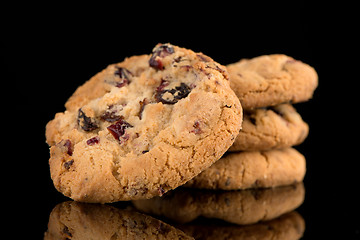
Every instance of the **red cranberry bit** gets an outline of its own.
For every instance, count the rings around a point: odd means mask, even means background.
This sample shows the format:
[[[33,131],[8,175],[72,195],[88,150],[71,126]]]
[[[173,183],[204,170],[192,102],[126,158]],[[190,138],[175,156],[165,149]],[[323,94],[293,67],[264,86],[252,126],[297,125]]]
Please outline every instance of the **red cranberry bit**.
[[[191,132],[195,133],[193,134],[198,134],[202,133],[202,131],[200,127],[200,122],[199,121],[195,121],[194,125],[193,123],[193,128],[194,128]]]
[[[164,88],[170,84],[170,82],[166,80],[161,79],[161,83],[160,84],[157,88],[156,91],[159,92],[164,90]]]
[[[154,68],[158,70],[163,70],[164,68],[162,61],[159,59],[151,58],[149,61],[149,65]]]
[[[95,136],[95,137],[88,139],[86,143],[88,144],[86,145],[92,146],[99,143],[100,139],[98,136]]]
[[[117,115],[118,110],[119,110],[118,106],[114,105],[110,105],[106,111],[102,114],[100,118],[105,121],[111,122],[115,122],[123,118],[123,116],[119,115]]]
[[[149,61],[149,65],[154,68],[158,70],[163,70],[164,68],[161,58],[163,58],[174,53],[174,50],[172,46],[171,45],[163,44],[161,45],[160,45],[153,50],[153,54],[150,59]]]
[[[120,79],[120,81],[116,81],[115,84],[116,87],[120,88],[124,86],[130,82],[130,77],[134,75],[131,72],[125,68],[119,67],[117,67],[117,69],[114,73],[114,75],[118,76]]]
[[[67,149],[66,152],[67,154],[71,156],[72,156],[73,152],[73,148],[72,144],[70,140],[66,140],[64,144],[62,145]]]
[[[120,141],[120,137],[124,135],[126,128],[132,127],[134,127],[125,121],[121,119],[114,124],[113,124],[108,127],[107,126],[108,131],[112,134],[114,138]]]

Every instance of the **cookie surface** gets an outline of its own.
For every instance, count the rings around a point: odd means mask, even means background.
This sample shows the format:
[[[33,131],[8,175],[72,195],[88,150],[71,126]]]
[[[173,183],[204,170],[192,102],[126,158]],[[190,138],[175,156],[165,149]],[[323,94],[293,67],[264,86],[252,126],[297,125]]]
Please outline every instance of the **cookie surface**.
[[[57,113],[54,119],[47,124],[46,131],[47,142],[50,146],[50,171],[55,187],[65,195],[77,201],[92,202],[112,202],[122,200],[148,198],[160,195],[188,181],[221,157],[224,152],[231,146],[241,127],[242,117],[242,110],[239,100],[229,86],[228,76],[225,68],[203,54],[168,44],[159,44],[154,49],[152,54],[132,57],[121,63],[110,65],[79,88],[66,104],[67,110],[63,113]]]
[[[285,55],[279,54],[265,55],[250,59],[243,59],[236,63],[226,65],[230,76],[231,87],[239,98],[243,108],[248,109],[263,107],[272,106],[287,102],[295,103],[305,101],[310,99],[318,84],[318,77],[316,71],[310,66],[302,62]]]
[[[48,229],[44,236],[44,240],[75,239],[100,239],[104,240],[131,239],[194,239],[187,235],[180,230],[173,227],[161,221],[135,211],[123,209],[118,209],[112,206],[97,204],[88,204],[76,202],[64,202],[57,205],[50,214],[48,225]]]
[[[185,184],[186,187],[213,189],[232,190],[254,188],[265,188],[291,184],[295,182],[301,182],[305,176],[306,170],[306,162],[304,156],[296,150],[292,148],[287,148],[278,150],[231,153],[220,159],[209,168],[205,170],[197,176]]]
[[[172,191],[161,197],[155,197],[151,199],[133,201],[134,206],[139,210],[149,214],[159,215],[180,223],[185,223],[190,222],[201,216],[208,218],[214,218],[237,224],[250,224],[262,221],[270,220],[295,209],[303,203],[305,195],[304,185],[299,183],[294,185],[264,189],[252,189],[233,191],[217,191],[179,188]]]
[[[300,115],[292,105],[288,104],[281,104],[273,107],[252,109],[244,111],[244,119],[242,124],[242,128],[234,143],[230,148],[229,151],[246,151],[265,150],[285,148],[297,145],[303,142],[307,136],[309,131],[308,124],[303,121]]]

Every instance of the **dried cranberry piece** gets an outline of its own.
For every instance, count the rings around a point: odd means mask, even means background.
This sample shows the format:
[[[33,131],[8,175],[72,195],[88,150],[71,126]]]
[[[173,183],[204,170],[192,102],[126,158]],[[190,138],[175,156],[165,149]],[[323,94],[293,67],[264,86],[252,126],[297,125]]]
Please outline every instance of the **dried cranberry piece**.
[[[133,75],[130,71],[125,68],[120,67],[116,67],[117,69],[114,73],[114,75],[119,76],[120,80],[121,81],[116,81],[115,84],[116,87],[120,88],[130,83],[130,77],[134,76]]]
[[[88,144],[86,145],[92,146],[99,143],[100,139],[98,136],[95,136],[95,137],[88,139],[86,143]]]
[[[180,86],[178,86],[173,89],[165,90],[163,89],[164,87],[159,86],[155,95],[155,99],[159,102],[161,102],[165,104],[173,104],[177,103],[180,99],[187,97],[191,90],[191,88],[184,83],[181,83]],[[164,98],[165,95],[165,97],[168,96],[164,94],[169,93],[172,95],[172,98]]]
[[[72,156],[73,152],[73,147],[71,141],[67,139],[63,145],[66,149],[66,153],[71,156]]]
[[[134,127],[127,122],[121,119],[114,124],[113,124],[108,127],[107,126],[108,131],[112,134],[115,139],[120,140],[120,137],[124,135],[125,133],[126,128]]]
[[[117,113],[109,111],[106,111],[102,116],[101,114],[101,119],[105,121],[112,122],[114,122],[119,120],[123,117],[115,114]]]
[[[160,58],[163,58],[174,53],[174,50],[172,46],[165,44],[164,44],[157,46],[153,51],[153,53],[149,61],[149,65],[154,68],[158,70],[163,70],[164,68],[164,67]]]
[[[161,82],[159,86],[157,87],[156,91],[159,92],[164,90],[164,88],[170,84],[170,82],[165,80],[161,79]]]
[[[78,125],[85,131],[92,131],[98,128],[99,127],[94,120],[87,116],[86,115],[82,110],[81,107],[78,111],[78,119],[77,117]]]
[[[64,163],[64,168],[67,170],[69,170],[72,165],[73,165],[74,161],[73,159]]]
[[[105,121],[111,122],[115,122],[123,118],[123,116],[119,115],[117,115],[117,113],[119,110],[119,106],[117,105],[110,105],[106,111],[102,114],[100,118]],[[121,107],[120,109],[122,109]]]
[[[200,126],[200,122],[199,121],[195,121],[193,125],[193,129],[194,128],[191,132],[192,132],[197,135],[198,134],[202,133],[202,130]]]

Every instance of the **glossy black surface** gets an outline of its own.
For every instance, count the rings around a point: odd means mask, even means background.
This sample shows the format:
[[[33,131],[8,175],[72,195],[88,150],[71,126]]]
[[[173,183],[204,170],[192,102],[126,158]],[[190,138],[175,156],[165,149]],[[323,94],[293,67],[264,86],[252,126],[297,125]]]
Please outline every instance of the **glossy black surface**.
[[[49,151],[45,141],[45,125],[56,113],[64,110],[63,104],[78,86],[111,63],[120,62],[127,56],[149,53],[158,42],[167,42],[202,52],[223,64],[231,63],[243,58],[250,58],[264,54],[283,53],[309,64],[315,68],[319,75],[319,86],[311,101],[294,105],[310,127],[310,133],[305,142],[296,148],[307,158],[307,172],[304,182],[306,193],[304,202],[297,210],[306,223],[304,239],[329,238],[360,239],[359,177],[358,130],[358,63],[357,56],[358,44],[355,37],[354,15],[348,12],[355,7],[343,3],[322,5],[298,1],[293,3],[261,4],[257,2],[234,6],[218,3],[207,8],[184,4],[175,8],[158,4],[143,8],[139,6],[125,7],[97,7],[92,11],[36,6],[17,6],[9,10],[6,21],[2,21],[1,56],[5,72],[2,76],[1,86],[3,102],[2,125],[4,133],[2,137],[2,186],[3,210],[7,209],[5,231],[21,236],[42,239],[48,223],[50,214],[56,205],[69,200],[56,191],[50,178],[48,163]],[[116,203],[120,207],[129,203]]]

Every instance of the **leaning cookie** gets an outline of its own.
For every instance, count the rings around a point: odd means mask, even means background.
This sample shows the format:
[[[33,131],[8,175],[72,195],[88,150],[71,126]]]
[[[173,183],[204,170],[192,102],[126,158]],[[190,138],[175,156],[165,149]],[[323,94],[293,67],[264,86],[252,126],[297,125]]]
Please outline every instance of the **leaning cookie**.
[[[122,209],[118,209],[112,206],[96,204],[90,204],[75,202],[64,202],[57,205],[50,214],[48,225],[48,229],[44,235],[44,240],[75,239],[99,239],[103,240],[128,239],[194,239],[187,235],[180,230],[173,227],[161,221],[135,211]]]
[[[244,109],[250,109],[277,105],[281,103],[288,102],[296,103],[306,101],[310,99],[318,84],[318,77],[316,71],[310,66],[302,62],[285,55],[279,54],[261,56],[251,59],[244,59],[232,64],[226,66],[230,76],[231,87],[239,98]]]
[[[293,148],[285,148],[287,149],[282,149],[266,151],[258,151],[231,153],[222,158],[210,167],[184,185],[186,187],[210,189],[232,190],[254,188],[265,188],[291,184],[295,182],[300,182],[303,180],[306,170],[306,162],[303,155]]]
[[[154,49],[152,55],[147,55],[132,57],[121,63],[111,65],[91,79],[77,90],[66,104],[67,110],[63,113],[57,113],[54,120],[50,121],[46,128],[47,141],[50,146],[50,166],[51,176],[55,186],[61,193],[77,201],[102,203],[124,200],[148,198],[160,195],[183,184],[217,161],[232,144],[241,127],[242,117],[242,110],[239,100],[229,86],[228,76],[225,68],[203,54],[168,44],[159,44]]]
[[[137,200],[132,202],[137,209],[146,213],[165,217],[179,223],[185,223],[190,222],[201,216],[207,218],[211,218],[220,219],[231,223],[240,224],[251,224],[261,221],[265,221],[273,219],[293,210],[300,206],[304,200],[305,192],[302,182],[297,184],[273,188],[263,189],[252,189],[233,191],[219,191],[179,188],[166,194],[162,197],[156,197],[151,199],[141,200]]]
[[[253,151],[258,150],[260,151],[274,149],[285,148],[300,144],[304,141],[308,134],[309,130],[308,124],[303,121],[300,115],[291,104],[281,104],[273,107],[261,108],[244,111],[244,118],[241,130],[234,143],[230,148],[229,151]]]

